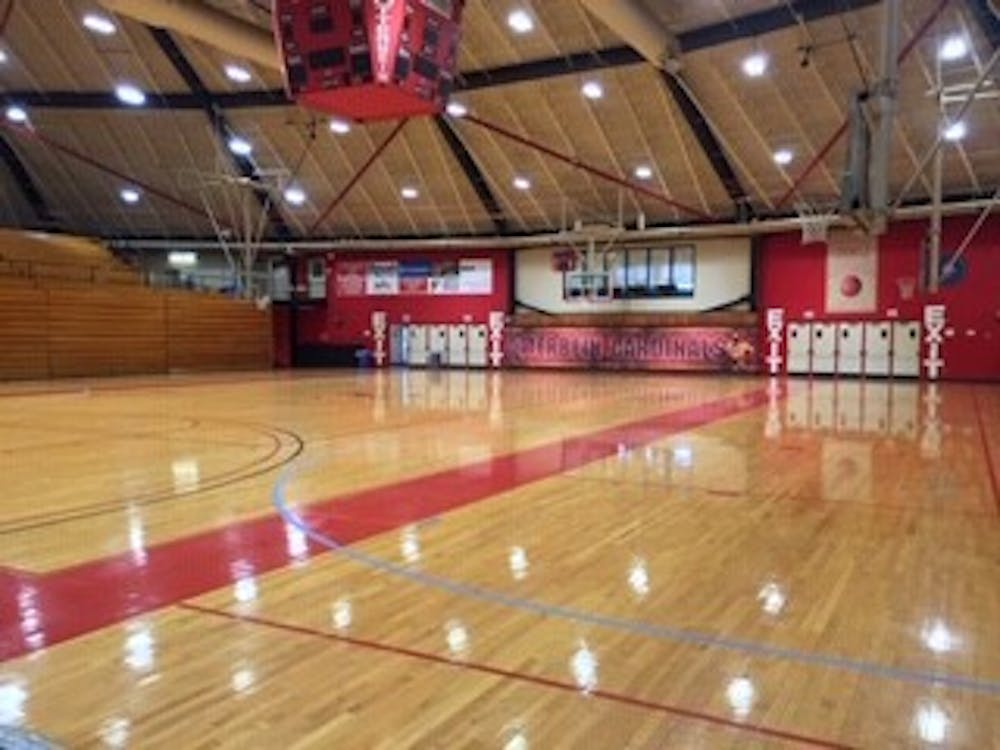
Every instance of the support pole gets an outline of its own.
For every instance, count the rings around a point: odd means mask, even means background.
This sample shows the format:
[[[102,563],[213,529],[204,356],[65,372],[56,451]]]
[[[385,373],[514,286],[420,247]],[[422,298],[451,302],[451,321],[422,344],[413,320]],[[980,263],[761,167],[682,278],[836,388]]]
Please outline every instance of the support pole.
[[[872,214],[871,227],[875,234],[882,234],[886,231],[889,201],[889,174],[891,162],[892,144],[899,81],[898,76],[901,17],[901,0],[884,0],[883,34],[881,60],[881,77],[874,90],[876,125],[872,143],[871,162],[869,166],[869,203]]]
[[[935,295],[940,289],[941,267],[942,213],[942,197],[943,153],[939,148],[935,155],[933,170],[932,189],[933,189],[929,244],[928,279],[927,291]]]
[[[937,152],[942,146],[944,138],[944,128],[941,127],[934,142],[924,155],[892,206],[892,212],[900,208],[909,191],[924,172]],[[967,95],[954,118],[953,123],[961,120],[971,105],[975,100],[979,91],[991,77],[993,69],[1000,58],[1000,49],[993,52],[993,54]]]

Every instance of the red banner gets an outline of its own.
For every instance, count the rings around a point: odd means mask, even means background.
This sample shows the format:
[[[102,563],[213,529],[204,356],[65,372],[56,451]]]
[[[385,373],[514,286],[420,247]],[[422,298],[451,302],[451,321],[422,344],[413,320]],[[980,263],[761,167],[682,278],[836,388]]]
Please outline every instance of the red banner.
[[[759,368],[758,333],[754,328],[606,328],[562,327],[523,328],[511,327],[504,331],[505,364],[515,367],[618,369],[624,370],[754,372]]]

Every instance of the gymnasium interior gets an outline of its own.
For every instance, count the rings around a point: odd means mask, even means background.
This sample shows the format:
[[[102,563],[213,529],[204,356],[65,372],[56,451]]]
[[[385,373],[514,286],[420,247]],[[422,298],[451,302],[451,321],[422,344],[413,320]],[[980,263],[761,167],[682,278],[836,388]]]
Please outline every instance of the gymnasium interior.
[[[0,0],[0,750],[92,748],[455,748],[511,750],[562,748],[1000,748],[1000,9],[991,0]]]

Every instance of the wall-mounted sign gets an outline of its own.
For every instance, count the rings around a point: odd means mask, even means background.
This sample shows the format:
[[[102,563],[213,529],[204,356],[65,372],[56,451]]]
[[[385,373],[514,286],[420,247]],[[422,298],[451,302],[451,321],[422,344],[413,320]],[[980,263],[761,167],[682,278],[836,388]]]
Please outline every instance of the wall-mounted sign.
[[[493,261],[487,258],[440,261],[357,261],[337,260],[334,264],[335,285],[338,297],[450,295],[480,296],[493,294]]]
[[[529,328],[512,327],[505,330],[504,357],[506,365],[517,367],[617,369],[626,370],[753,372],[759,370],[758,333],[755,328],[629,328],[551,327]]]

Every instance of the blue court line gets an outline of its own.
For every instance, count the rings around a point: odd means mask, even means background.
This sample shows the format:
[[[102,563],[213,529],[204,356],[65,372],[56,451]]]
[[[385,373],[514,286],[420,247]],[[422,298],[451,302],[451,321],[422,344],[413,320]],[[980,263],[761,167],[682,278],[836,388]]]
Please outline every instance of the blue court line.
[[[1000,695],[1000,681],[984,680],[944,673],[893,667],[885,664],[818,652],[805,651],[722,636],[690,629],[673,627],[620,618],[520,597],[408,568],[343,544],[310,526],[288,505],[285,488],[294,475],[287,469],[280,476],[273,490],[272,501],[282,518],[322,546],[366,567],[416,582],[424,587],[443,591],[466,598],[504,606],[554,619],[558,619],[636,634],[659,640],[717,648],[763,658],[776,659],[847,671],[878,678],[914,684],[938,686],[973,692]]]

